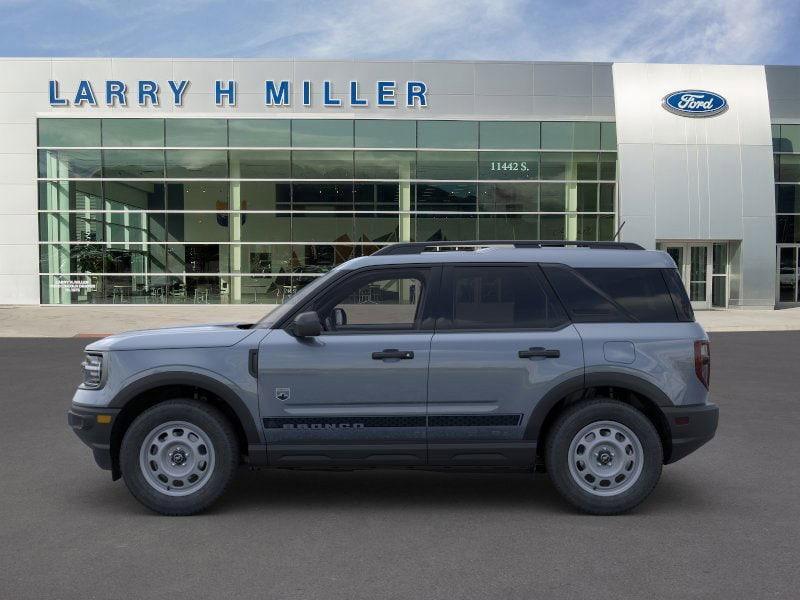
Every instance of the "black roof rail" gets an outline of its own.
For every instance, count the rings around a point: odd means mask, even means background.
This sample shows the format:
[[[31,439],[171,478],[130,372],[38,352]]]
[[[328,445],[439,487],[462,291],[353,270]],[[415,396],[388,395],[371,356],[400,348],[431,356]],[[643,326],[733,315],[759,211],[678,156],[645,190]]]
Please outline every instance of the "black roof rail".
[[[575,247],[598,249],[644,250],[639,244],[628,242],[602,241],[570,241],[548,240],[473,240],[471,241],[441,241],[397,243],[385,246],[376,251],[371,255],[403,255],[420,254],[429,249],[453,249],[498,246],[511,246],[515,248]]]

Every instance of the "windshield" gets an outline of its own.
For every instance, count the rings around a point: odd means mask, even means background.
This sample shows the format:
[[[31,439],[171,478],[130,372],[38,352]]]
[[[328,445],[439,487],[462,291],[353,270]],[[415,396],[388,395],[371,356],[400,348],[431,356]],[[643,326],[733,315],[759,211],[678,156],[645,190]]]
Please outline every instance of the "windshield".
[[[276,308],[256,323],[256,327],[266,328],[270,328],[300,304],[304,303],[309,298],[319,289],[325,285],[340,269],[341,264],[324,275],[317,278],[292,295]]]

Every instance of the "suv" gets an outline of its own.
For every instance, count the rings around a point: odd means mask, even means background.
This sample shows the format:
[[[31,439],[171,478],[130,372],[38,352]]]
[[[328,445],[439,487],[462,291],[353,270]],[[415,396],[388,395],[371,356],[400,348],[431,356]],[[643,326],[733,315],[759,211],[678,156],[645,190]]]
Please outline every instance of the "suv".
[[[68,423],[93,451],[97,464],[125,482],[131,493],[146,506],[165,515],[185,515],[205,509],[224,492],[239,465],[280,468],[374,468],[546,470],[559,493],[578,509],[595,514],[615,514],[634,508],[655,488],[663,465],[677,461],[714,437],[719,409],[709,402],[709,339],[695,318],[673,261],[667,254],[624,243],[482,242],[393,244],[370,256],[350,260],[311,282],[256,324],[204,325],[124,333],[93,342],[86,349],[83,380],[72,401]]]

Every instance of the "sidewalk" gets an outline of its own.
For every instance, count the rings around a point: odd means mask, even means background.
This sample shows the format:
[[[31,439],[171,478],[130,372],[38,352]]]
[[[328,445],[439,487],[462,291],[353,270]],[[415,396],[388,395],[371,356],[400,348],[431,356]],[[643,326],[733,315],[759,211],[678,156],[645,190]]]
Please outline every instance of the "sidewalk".
[[[137,305],[113,306],[18,306],[2,305],[0,309],[0,337],[73,337],[78,336],[97,337],[130,330],[203,323],[254,322],[275,308],[275,305],[182,305],[160,306]],[[761,310],[697,311],[696,318],[710,332],[739,331],[769,331],[800,330],[800,307],[773,311]]]

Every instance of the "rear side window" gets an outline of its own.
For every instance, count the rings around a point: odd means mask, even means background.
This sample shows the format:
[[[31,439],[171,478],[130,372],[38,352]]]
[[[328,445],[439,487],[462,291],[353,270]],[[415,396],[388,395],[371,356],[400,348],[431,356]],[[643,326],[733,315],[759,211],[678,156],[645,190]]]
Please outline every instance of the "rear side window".
[[[619,305],[612,301],[604,291],[593,284],[573,269],[562,265],[543,265],[544,272],[569,313],[571,318],[575,322],[623,322],[632,320],[630,316],[623,311]]]
[[[666,283],[660,269],[635,269],[594,268],[590,269],[578,269],[578,272],[622,307],[637,320],[643,322],[675,322],[677,317],[674,305]]]
[[[449,320],[451,329],[469,330],[482,329],[546,329],[558,327],[568,322],[566,314],[532,268],[526,265],[514,266],[474,266],[454,267],[450,270],[446,296],[447,302],[444,313],[445,318]]]
[[[674,306],[678,316],[678,320],[682,322],[693,322],[695,319],[691,303],[677,269],[663,269],[662,274],[666,282],[673,301]]]

